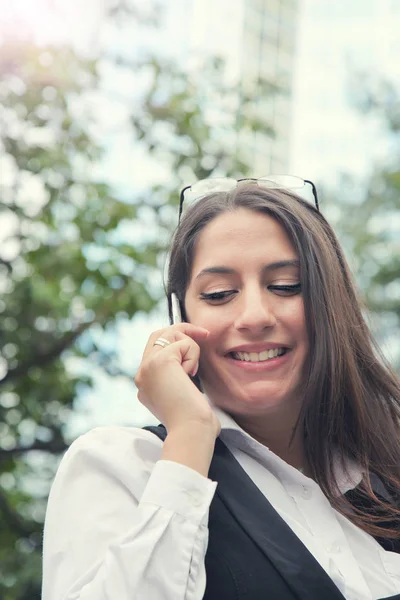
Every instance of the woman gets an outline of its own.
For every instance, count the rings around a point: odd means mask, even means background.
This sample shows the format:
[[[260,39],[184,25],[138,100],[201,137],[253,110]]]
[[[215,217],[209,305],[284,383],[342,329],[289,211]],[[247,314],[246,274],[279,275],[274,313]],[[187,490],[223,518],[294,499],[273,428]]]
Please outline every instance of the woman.
[[[314,184],[291,178],[288,187],[312,186],[316,207],[276,180],[207,180],[184,190],[180,204],[189,195],[199,200],[187,209],[176,232],[171,248],[167,290],[171,320],[173,315],[172,297],[177,297],[183,320],[150,335],[136,379],[140,400],[165,426],[144,429],[113,427],[97,429],[78,439],[64,456],[50,495],[45,529],[43,600],[184,600],[228,600],[240,598],[251,600],[320,600],[400,598],[400,382],[374,349],[344,258],[333,231],[319,211]]]

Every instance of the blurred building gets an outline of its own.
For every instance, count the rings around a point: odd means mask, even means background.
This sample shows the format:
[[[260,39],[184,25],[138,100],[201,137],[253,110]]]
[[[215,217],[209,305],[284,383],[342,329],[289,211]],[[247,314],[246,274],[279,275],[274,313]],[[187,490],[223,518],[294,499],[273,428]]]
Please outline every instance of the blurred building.
[[[292,123],[292,93],[299,7],[299,0],[180,0],[166,5],[166,31],[172,33],[167,45],[177,57],[188,57],[195,53],[201,56],[221,56],[226,62],[228,79],[237,84],[239,96],[250,94],[257,99],[257,116],[275,131],[275,139],[261,133],[254,134],[242,129],[238,131],[237,142],[245,148],[256,175],[287,173],[289,169],[291,127]],[[265,92],[265,87],[259,83],[259,79],[281,86],[281,91],[274,95]]]
[[[371,172],[373,161],[386,162],[393,150],[389,147],[390,139],[379,115],[368,114],[358,109],[358,104],[369,90],[374,91],[380,82],[392,82],[397,88],[400,80],[400,0],[391,0],[302,0],[302,14],[296,66],[293,140],[291,146],[293,171],[330,187],[340,185],[342,172],[363,178]]]

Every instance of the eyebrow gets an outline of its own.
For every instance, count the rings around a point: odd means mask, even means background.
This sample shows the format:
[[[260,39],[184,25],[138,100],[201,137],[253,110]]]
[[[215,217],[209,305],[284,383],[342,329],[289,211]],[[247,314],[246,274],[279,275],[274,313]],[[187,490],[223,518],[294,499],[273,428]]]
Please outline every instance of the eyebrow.
[[[229,267],[223,266],[214,266],[203,269],[196,277],[195,281],[202,277],[209,274],[219,274],[232,275],[236,275],[239,273],[234,269]],[[263,273],[277,270],[289,267],[300,267],[300,261],[297,259],[293,259],[291,260],[285,260],[279,261],[266,265],[262,268]]]

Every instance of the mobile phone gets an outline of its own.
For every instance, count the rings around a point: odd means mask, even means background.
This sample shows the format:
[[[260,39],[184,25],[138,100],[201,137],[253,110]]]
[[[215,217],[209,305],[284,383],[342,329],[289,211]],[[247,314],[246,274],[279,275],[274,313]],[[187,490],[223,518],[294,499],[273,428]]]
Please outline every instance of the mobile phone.
[[[171,299],[172,317],[172,321],[174,325],[183,322],[180,306],[179,301],[175,293],[171,293]]]

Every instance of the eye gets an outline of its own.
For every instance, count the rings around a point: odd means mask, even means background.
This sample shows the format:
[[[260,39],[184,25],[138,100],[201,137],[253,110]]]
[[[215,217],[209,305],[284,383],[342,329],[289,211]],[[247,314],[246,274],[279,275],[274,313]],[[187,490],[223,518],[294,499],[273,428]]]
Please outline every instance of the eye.
[[[200,298],[203,300],[207,301],[216,302],[224,300],[228,298],[237,293],[236,290],[228,290],[224,291],[207,293],[200,293]]]
[[[300,282],[295,284],[278,285],[274,285],[268,286],[268,289],[273,291],[279,295],[286,296],[296,295],[297,294],[301,292],[301,286]]]

